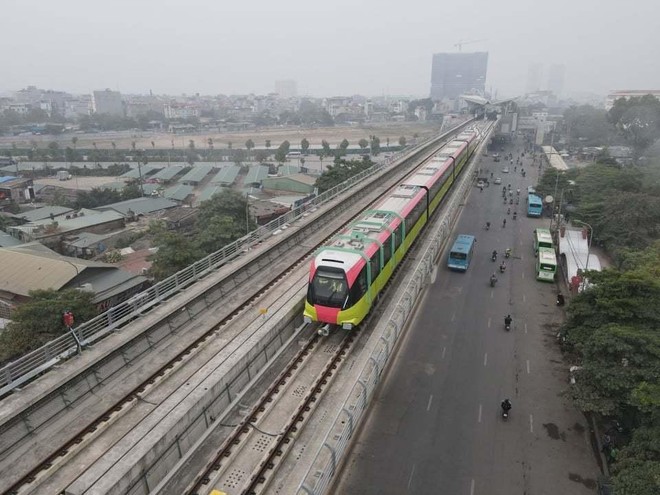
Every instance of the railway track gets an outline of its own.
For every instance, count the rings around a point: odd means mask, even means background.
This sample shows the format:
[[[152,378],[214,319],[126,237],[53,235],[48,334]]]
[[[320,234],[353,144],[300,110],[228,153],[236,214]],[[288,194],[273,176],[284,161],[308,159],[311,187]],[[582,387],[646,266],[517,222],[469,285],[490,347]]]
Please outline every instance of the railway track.
[[[232,493],[257,494],[267,486],[269,477],[293,444],[296,434],[310,416],[314,405],[332,381],[345,357],[359,334],[337,332],[326,339],[315,335],[296,356],[252,409],[245,421],[238,425],[230,436],[218,450],[214,459],[188,493],[195,495],[206,495],[213,488]]]
[[[184,370],[193,357],[202,355],[209,342],[218,337],[230,320],[243,313],[252,306],[273,287],[279,284],[307,259],[308,255],[315,249],[315,246],[309,248],[304,257],[298,259],[284,272],[275,278],[271,282],[229,315],[214,325],[200,337],[191,342],[183,351],[168,361],[155,372],[151,374],[137,386],[133,388],[120,400],[113,403],[90,423],[79,430],[62,446],[58,450],[13,483],[5,493],[19,494],[28,493],[37,488],[49,486],[43,482],[53,473],[61,470],[62,465],[74,459],[113,425],[119,424],[122,416],[136,422],[136,416],[144,418],[154,409],[152,401],[145,401],[145,397],[156,390],[171,377],[185,378],[192,375]],[[271,458],[266,462],[262,462],[256,475],[251,477],[255,487],[263,483],[267,478],[268,467],[274,465]],[[290,438],[291,433],[295,432],[297,421],[285,427],[282,439]],[[271,453],[283,453],[282,443],[277,442],[278,447],[271,450]],[[62,487],[71,481],[64,476],[60,477]],[[316,394],[310,394],[310,401],[314,402]],[[305,416],[305,414],[292,416],[296,418]],[[58,489],[46,493],[59,493]],[[311,387],[320,390],[324,387]],[[130,412],[135,411],[132,418]],[[332,374],[325,376],[326,380]]]

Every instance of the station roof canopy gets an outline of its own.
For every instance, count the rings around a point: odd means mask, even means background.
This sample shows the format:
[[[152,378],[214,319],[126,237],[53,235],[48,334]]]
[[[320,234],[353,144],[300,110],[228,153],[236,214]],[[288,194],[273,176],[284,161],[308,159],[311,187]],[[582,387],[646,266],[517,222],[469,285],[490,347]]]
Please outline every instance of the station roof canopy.
[[[296,165],[286,164],[281,166],[280,166],[278,170],[279,175],[284,176],[301,173],[300,172],[300,167]]]
[[[130,210],[136,215],[144,214],[175,207],[178,203],[166,198],[150,198],[142,197],[111,204],[96,208],[100,211],[108,211],[113,210],[120,213],[124,216],[128,216],[128,211]]]
[[[142,167],[137,168],[137,167],[125,173],[120,176],[121,178],[138,179],[140,178],[140,173],[142,177],[144,177],[160,169],[160,168],[149,164],[140,166]]]
[[[551,166],[556,169],[561,171],[568,170],[568,167],[565,162],[561,156],[554,147],[550,146],[542,146],[543,151]]]

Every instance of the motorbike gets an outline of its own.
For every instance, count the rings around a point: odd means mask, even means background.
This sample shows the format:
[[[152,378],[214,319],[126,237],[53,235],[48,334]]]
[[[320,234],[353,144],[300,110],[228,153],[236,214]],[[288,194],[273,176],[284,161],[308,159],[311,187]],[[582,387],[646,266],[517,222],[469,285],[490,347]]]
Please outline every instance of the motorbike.
[[[493,287],[494,287],[497,281],[497,278],[495,276],[491,276],[490,281],[490,286]]]
[[[500,273],[504,273],[504,272],[506,268],[507,267],[503,264],[501,264],[499,268],[500,272]]]
[[[505,319],[505,329],[506,331],[510,331],[512,322],[510,321],[506,321]]]
[[[513,216],[513,220],[516,220],[517,218],[517,212],[514,211]]]
[[[509,413],[509,409],[502,408],[502,417],[504,421],[507,421],[508,419]]]
[[[564,298],[563,294],[559,293],[557,296],[557,300],[556,302],[557,306],[564,306],[565,302],[565,298]]]
[[[505,258],[509,258],[511,254],[511,251],[509,247],[505,252]]]
[[[509,204],[512,205],[513,203],[513,199],[510,199]]]
[[[491,256],[491,260],[494,262],[496,261],[497,257],[497,252],[493,252]]]
[[[485,230],[489,230],[490,228],[490,222],[487,222],[485,226]]]

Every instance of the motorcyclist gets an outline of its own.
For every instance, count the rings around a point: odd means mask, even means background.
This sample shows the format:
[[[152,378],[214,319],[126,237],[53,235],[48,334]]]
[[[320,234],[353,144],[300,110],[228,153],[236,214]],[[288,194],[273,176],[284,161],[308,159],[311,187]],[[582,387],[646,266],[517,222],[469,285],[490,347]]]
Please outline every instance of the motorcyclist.
[[[518,188],[516,192],[518,197],[520,194],[520,188]]]
[[[514,211],[513,214],[513,219],[516,220],[517,218],[517,211]]]
[[[506,326],[510,327],[512,323],[512,319],[509,313],[505,318],[504,321]]]
[[[511,248],[506,248],[505,255],[506,258],[509,258],[511,254]]]
[[[488,220],[486,223],[486,230],[489,230],[490,228],[490,223]]]
[[[496,250],[495,249],[492,253],[492,259],[494,260],[496,259],[498,254]]]
[[[511,210],[510,206],[507,210],[507,215],[510,215],[511,211]]]
[[[497,278],[495,273],[493,273],[490,278],[490,282],[491,286],[494,286],[497,281]]]
[[[503,223],[502,227],[505,228],[506,226],[506,219],[503,219]]]
[[[502,401],[501,406],[502,410],[506,413],[507,413],[511,410],[512,406],[511,401],[507,398]]]
[[[506,269],[506,265],[504,261],[502,261],[499,268],[501,273],[504,273],[505,269]]]

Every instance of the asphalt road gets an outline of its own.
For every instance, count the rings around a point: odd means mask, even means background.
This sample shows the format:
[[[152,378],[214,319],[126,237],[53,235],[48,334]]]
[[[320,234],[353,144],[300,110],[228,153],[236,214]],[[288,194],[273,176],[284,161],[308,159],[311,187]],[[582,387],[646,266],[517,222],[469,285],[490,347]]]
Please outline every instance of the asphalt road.
[[[565,495],[594,493],[598,469],[592,450],[586,421],[566,396],[568,374],[554,339],[564,314],[555,305],[556,286],[535,281],[532,231],[539,226],[547,226],[549,220],[526,218],[524,195],[521,200],[516,222],[508,215],[502,201],[502,186],[491,185],[482,191],[474,187],[454,233],[476,234],[477,244],[472,264],[466,273],[449,272],[443,264],[433,285],[429,288],[404,341],[377,394],[365,424],[357,436],[332,494],[420,494],[475,495],[486,494]],[[525,193],[527,186],[536,184],[538,168],[526,165],[527,178],[513,172],[513,165],[482,157],[481,167]],[[513,255],[494,289],[489,286],[489,277],[499,264],[489,260],[493,248],[502,254],[508,246],[513,248]],[[507,396],[514,405],[507,423],[501,419],[499,404]],[[503,318],[509,312],[514,320],[512,332],[505,332]],[[501,172],[506,164],[512,170],[508,175]],[[486,221],[491,221],[490,231],[484,228]]]

